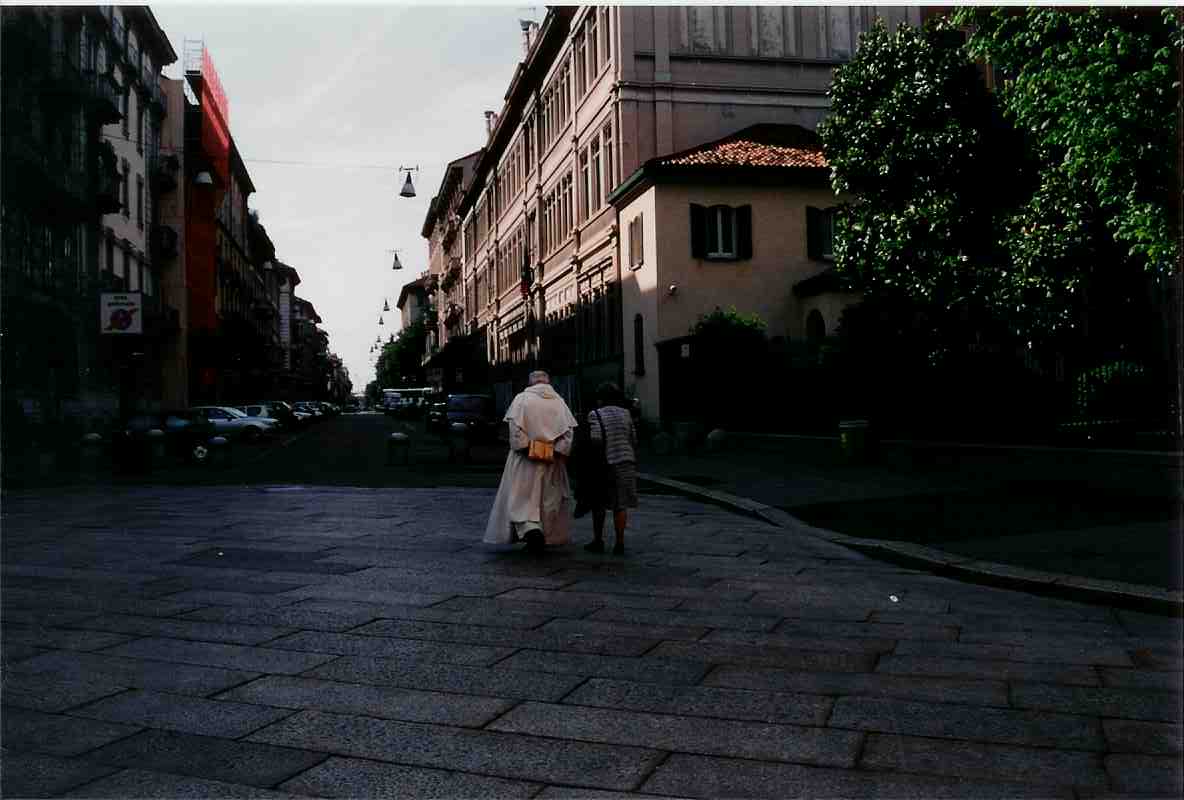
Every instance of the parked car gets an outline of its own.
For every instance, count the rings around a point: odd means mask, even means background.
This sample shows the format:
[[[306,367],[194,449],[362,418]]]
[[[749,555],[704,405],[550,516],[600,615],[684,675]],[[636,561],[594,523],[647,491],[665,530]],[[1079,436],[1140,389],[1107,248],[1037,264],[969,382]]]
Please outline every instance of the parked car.
[[[494,398],[488,395],[472,394],[452,394],[447,397],[445,412],[445,432],[460,432],[459,426],[463,425],[466,434],[472,441],[497,441],[503,421],[495,412]]]
[[[259,440],[272,434],[279,424],[278,420],[255,417],[249,417],[243,412],[235,408],[226,406],[200,406],[190,409],[202,414],[206,419],[213,423],[217,432],[222,435],[250,442]]]
[[[297,401],[292,404],[294,411],[301,412],[310,415],[310,421],[318,421],[326,417],[325,411],[317,403],[310,401]]]
[[[210,453],[210,440],[217,435],[215,426],[201,414],[185,410],[162,410],[131,415],[115,426],[111,433],[113,461],[124,466],[148,466],[150,439],[148,432],[154,429],[163,431],[166,454],[175,459],[196,464],[206,463]]]
[[[274,419],[280,428],[293,429],[297,427],[299,423],[293,411],[284,404],[273,401],[264,401],[259,403],[237,406],[239,410],[243,411],[248,417],[262,419]]]

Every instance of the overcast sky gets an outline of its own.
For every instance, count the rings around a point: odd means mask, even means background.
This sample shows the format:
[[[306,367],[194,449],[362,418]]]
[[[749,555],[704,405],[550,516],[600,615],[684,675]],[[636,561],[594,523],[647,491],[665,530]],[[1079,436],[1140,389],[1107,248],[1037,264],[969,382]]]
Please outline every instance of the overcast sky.
[[[278,259],[296,268],[302,280],[297,293],[314,304],[329,335],[330,348],[344,359],[357,393],[374,377],[369,345],[398,331],[399,316],[394,307],[401,287],[427,269],[427,242],[419,235],[431,198],[439,186],[446,163],[484,145],[484,110],[499,110],[515,68],[523,56],[519,18],[542,19],[546,7],[523,4],[494,6],[152,4],[152,9],[180,59],[164,73],[179,78],[184,39],[204,39],[229,100],[231,131],[257,190],[250,200],[276,247]],[[400,198],[398,165],[421,167],[414,179],[417,197]],[[391,271],[391,248],[399,248],[403,271]],[[381,329],[377,323],[384,298],[392,305]],[[272,164],[266,161],[306,162],[316,165]],[[388,166],[393,169],[360,168],[366,165]]]

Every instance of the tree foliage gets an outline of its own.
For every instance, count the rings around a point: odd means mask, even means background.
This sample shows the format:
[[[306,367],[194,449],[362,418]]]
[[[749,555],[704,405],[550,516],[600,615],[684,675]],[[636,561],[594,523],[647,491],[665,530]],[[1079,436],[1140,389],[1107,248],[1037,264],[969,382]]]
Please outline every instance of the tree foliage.
[[[376,380],[381,388],[391,388],[403,386],[405,381],[417,385],[423,382],[423,372],[421,361],[425,351],[427,329],[424,321],[419,320],[404,328],[395,338],[394,342],[384,343],[376,365]]]
[[[1164,273],[1177,257],[1170,224],[1171,138],[1174,132],[1172,43],[1180,38],[1174,18],[1149,9],[964,9],[952,20],[936,20],[919,29],[903,26],[891,33],[879,24],[862,37],[855,59],[838,70],[831,92],[832,112],[819,129],[832,171],[832,187],[848,196],[836,224],[835,267],[848,286],[909,311],[933,354],[959,344],[959,340],[991,328],[1019,339],[1048,341],[1071,329],[1090,296],[1147,272]],[[988,92],[973,59],[985,59],[1006,78],[1000,91]],[[958,26],[974,27],[968,44]]]

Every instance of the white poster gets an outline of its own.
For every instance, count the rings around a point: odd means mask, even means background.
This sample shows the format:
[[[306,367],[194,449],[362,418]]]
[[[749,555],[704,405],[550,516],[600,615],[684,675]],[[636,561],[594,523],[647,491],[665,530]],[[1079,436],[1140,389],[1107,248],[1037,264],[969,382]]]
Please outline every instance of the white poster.
[[[137,291],[127,293],[102,293],[100,300],[100,331],[104,334],[143,334],[142,305],[142,294]]]

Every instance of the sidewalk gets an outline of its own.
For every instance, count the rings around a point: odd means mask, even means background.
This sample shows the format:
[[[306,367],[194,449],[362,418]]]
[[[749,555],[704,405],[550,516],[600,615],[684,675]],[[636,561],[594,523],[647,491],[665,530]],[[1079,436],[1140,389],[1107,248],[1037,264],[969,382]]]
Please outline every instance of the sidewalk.
[[[479,543],[493,490],[215,487],[113,487],[6,495],[3,507],[3,741],[0,792],[4,797],[520,798],[995,798],[1178,797],[1182,789],[1181,620],[954,581],[884,563],[833,543],[681,497],[647,495],[631,520],[627,557],[593,556],[578,547],[589,527],[581,520],[575,544],[536,557]]]
[[[1032,590],[1062,589],[1068,594],[1107,603],[1130,601],[1178,614],[1182,609],[1180,501],[1163,496],[1163,486],[1149,487],[1144,475],[1106,475],[1108,486],[1091,485],[1089,473],[1052,474],[1023,469],[1017,463],[1002,471],[944,456],[920,466],[903,463],[899,454],[859,466],[842,461],[838,441],[815,437],[742,437],[722,451],[661,455],[642,453],[642,475],[671,491],[731,507],[887,558],[967,579],[1000,581]],[[1004,451],[1011,462],[1024,458],[1025,451]]]

